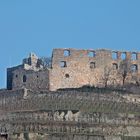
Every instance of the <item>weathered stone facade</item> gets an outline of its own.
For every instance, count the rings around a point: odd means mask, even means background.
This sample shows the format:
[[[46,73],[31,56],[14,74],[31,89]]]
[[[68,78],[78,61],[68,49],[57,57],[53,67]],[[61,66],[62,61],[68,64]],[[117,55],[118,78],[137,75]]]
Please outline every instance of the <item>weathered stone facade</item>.
[[[128,83],[133,82],[131,74],[139,76],[138,75],[140,74],[140,70],[138,69],[140,65],[140,53],[122,52],[116,52],[109,50],[99,49],[101,50],[85,50],[65,49],[54,49],[53,51],[52,64],[52,69],[50,73],[50,88],[51,90],[55,90],[59,88],[75,88],[80,87],[85,85],[98,86],[103,86],[106,79],[108,78],[107,84],[113,85],[122,84],[122,77],[121,72],[119,75],[120,65],[125,59],[130,67],[131,68],[129,69],[133,71],[132,74],[128,73],[126,78]]]
[[[140,72],[140,53],[134,52],[119,52],[108,50],[103,49],[97,50],[86,50],[66,49],[54,49],[52,55],[52,63],[51,68],[46,69],[42,66],[41,61],[35,54],[31,54],[29,58],[23,60],[23,64],[19,66],[12,68],[8,69],[7,74],[7,89],[23,88],[25,87],[31,89],[43,89],[56,90],[62,88],[76,88],[81,87],[85,85],[96,86],[100,87],[101,86],[109,86],[107,85],[114,86],[121,85],[129,83],[135,83],[139,84]]]
[[[23,60],[23,64],[16,67],[10,68],[7,69],[7,89],[19,89],[24,88],[36,90],[37,89],[49,89],[49,71],[48,69],[44,69],[41,63],[41,60],[34,54],[30,54],[29,58]]]

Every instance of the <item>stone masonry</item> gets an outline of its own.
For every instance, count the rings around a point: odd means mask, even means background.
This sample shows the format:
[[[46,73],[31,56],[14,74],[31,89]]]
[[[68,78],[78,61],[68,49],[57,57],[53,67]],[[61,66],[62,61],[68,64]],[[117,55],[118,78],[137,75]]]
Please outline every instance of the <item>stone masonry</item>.
[[[17,89],[21,88],[34,89],[47,89],[53,91],[62,88],[76,88],[81,87],[87,85],[100,87],[105,86],[114,86],[133,83],[134,84],[139,83],[140,71],[139,66],[140,68],[140,53],[136,52],[123,52],[107,50],[103,49],[96,50],[90,49],[92,50],[87,50],[65,49],[54,49],[52,55],[52,62],[51,68],[44,68],[42,64],[40,59],[34,54],[30,54],[29,58],[24,59],[22,65],[7,69],[7,89]]]

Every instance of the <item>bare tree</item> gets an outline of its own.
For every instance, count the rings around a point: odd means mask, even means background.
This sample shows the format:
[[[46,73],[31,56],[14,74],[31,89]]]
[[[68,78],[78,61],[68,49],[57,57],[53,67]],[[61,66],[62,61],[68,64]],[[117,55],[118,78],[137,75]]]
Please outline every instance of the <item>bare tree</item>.
[[[131,74],[131,70],[130,67],[131,69],[131,64],[130,60],[127,59],[123,60],[120,62],[119,73],[121,75],[122,79],[123,86],[125,83],[126,79],[129,74]]]
[[[45,68],[51,68],[51,66],[52,62],[51,57],[43,57],[41,58],[42,64]]]
[[[139,77],[135,74],[132,74],[132,80],[134,81],[136,86],[140,86],[140,81]]]
[[[103,74],[101,78],[104,84],[104,87],[107,87],[108,85],[108,83],[111,77],[112,71],[113,70],[112,67],[108,66],[105,66],[104,69]]]

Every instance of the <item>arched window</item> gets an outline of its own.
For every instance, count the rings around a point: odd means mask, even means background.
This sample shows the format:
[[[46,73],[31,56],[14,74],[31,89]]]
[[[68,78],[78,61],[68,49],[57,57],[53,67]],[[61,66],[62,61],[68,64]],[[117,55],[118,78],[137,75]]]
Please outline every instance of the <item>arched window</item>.
[[[112,59],[114,60],[118,59],[118,53],[116,52],[112,52]]]
[[[132,66],[131,64],[131,72],[133,72],[133,73],[138,71],[138,67],[137,64],[133,64]]]
[[[26,75],[23,75],[23,81],[24,83],[28,80],[27,79]]]
[[[131,56],[131,60],[137,60],[137,53],[132,53]]]
[[[121,59],[124,60],[126,59],[126,52],[122,52],[124,53],[121,53]]]
[[[68,50],[64,50],[64,56],[70,56],[70,51]]]
[[[117,70],[118,68],[118,64],[114,63],[112,64],[113,66],[113,70]]]
[[[95,57],[96,55],[95,51],[90,51],[88,54],[89,57]]]
[[[92,69],[96,68],[95,62],[90,62],[90,68]]]

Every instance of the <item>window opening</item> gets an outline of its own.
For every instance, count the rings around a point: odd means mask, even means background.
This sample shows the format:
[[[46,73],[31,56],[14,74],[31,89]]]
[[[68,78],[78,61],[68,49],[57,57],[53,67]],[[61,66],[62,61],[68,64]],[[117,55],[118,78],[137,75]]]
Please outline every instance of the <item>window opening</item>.
[[[24,74],[23,78],[23,82],[26,82],[27,80],[27,78]]]
[[[64,56],[70,56],[70,51],[68,50],[64,50]]]
[[[68,78],[70,77],[69,74],[65,74],[65,77]]]
[[[113,70],[117,70],[118,68],[118,64],[114,63],[113,64]]]
[[[131,72],[137,72],[138,70],[138,66],[135,64],[134,63],[131,67]]]
[[[90,62],[90,68],[92,69],[96,68],[95,62]]]
[[[90,51],[88,54],[89,57],[95,57],[96,55],[95,51]]]
[[[66,61],[61,61],[60,64],[61,69],[62,68],[67,67],[67,65]]]
[[[118,53],[116,52],[112,52],[112,59],[114,60],[118,59]]]
[[[124,53],[121,53],[121,59],[124,60],[126,59],[126,52],[122,52]]]
[[[131,56],[131,60],[137,60],[137,53],[132,53]]]

